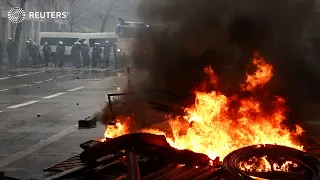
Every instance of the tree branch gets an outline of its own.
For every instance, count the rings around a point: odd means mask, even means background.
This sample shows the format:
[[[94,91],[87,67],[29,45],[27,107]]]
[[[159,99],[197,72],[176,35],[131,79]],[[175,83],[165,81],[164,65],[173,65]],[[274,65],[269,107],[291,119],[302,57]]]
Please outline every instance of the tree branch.
[[[7,0],[7,4],[11,7],[15,7],[10,3],[10,0]]]

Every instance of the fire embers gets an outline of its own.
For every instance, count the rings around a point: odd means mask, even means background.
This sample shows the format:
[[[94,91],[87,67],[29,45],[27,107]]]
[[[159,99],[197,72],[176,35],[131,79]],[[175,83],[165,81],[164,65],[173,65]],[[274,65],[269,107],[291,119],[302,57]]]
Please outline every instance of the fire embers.
[[[256,145],[239,149],[233,152],[226,156],[223,162],[223,168],[233,175],[237,179],[297,179],[307,179],[314,180],[320,178],[320,162],[311,156],[301,151],[291,148],[283,146],[273,145]]]

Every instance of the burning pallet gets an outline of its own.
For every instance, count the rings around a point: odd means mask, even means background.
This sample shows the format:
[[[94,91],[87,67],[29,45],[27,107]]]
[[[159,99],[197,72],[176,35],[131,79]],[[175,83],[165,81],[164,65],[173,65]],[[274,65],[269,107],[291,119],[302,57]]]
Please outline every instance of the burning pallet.
[[[301,151],[287,147],[274,145],[252,146],[243,148],[233,152],[226,157],[222,163],[218,159],[212,160],[205,155],[183,150],[184,151],[177,150],[168,145],[164,136],[142,133],[125,135],[114,139],[109,139],[104,142],[90,140],[80,146],[85,149],[82,153],[68,159],[44,170],[55,174],[47,179],[138,179],[149,180],[172,179],[176,180],[193,179],[202,180],[223,178],[228,180],[247,179],[253,179],[252,177],[287,179],[320,179],[320,162],[313,157]],[[261,161],[252,162],[252,157],[266,157],[267,155],[271,163],[287,162],[288,159],[293,162],[291,167],[289,164],[285,169],[272,169],[266,172],[259,170],[257,166]],[[240,163],[247,162],[247,168],[251,165],[251,169],[242,169]],[[298,163],[296,166],[292,165]]]
[[[240,85],[240,95],[229,97],[218,91],[195,91],[195,103],[185,108],[183,116],[176,117],[172,116],[165,120],[170,123],[172,137],[162,129],[148,129],[140,128],[138,132],[128,130],[131,126],[118,120],[111,125],[107,125],[105,137],[110,138],[100,142],[90,142],[91,146],[82,146],[86,149],[80,154],[81,165],[58,175],[54,179],[74,178],[91,179],[128,179],[132,180],[139,179],[204,179],[226,179],[230,180],[245,179],[305,179],[316,180],[320,179],[320,164],[319,160],[304,152],[302,144],[292,141],[301,137],[304,130],[297,124],[293,130],[283,126],[285,118],[285,100],[280,97],[270,97],[260,89],[272,78],[272,66],[264,61],[260,54],[256,53],[253,58],[253,64],[258,69],[256,74],[247,74],[246,82]],[[218,80],[210,66],[204,69],[208,76],[208,81],[203,84],[200,89],[215,86]],[[110,95],[108,95],[110,112],[114,121],[117,116],[113,108]],[[139,109],[145,107],[130,103],[129,114],[135,113],[133,105]],[[269,107],[268,112],[263,109],[263,103],[259,101],[260,97],[266,100],[265,104]],[[154,102],[148,103],[159,108],[162,103]],[[171,108],[162,106],[162,110],[172,112]],[[249,95],[262,93],[261,97]],[[218,160],[217,156],[223,157],[223,161]],[[121,98],[123,94],[113,94]],[[128,115],[123,112],[117,115]],[[137,118],[144,122],[144,118]],[[123,100],[117,100],[121,104]],[[256,143],[261,145],[252,145]]]

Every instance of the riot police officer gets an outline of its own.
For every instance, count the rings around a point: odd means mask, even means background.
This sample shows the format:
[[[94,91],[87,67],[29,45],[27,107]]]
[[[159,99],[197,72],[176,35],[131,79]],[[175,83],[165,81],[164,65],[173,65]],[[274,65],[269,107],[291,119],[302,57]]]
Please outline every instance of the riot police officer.
[[[26,42],[26,48],[29,53],[30,57],[31,55],[31,54],[33,46],[32,42],[29,40],[27,41]]]
[[[64,45],[62,41],[59,41],[59,44],[56,49],[57,54],[58,62],[59,67],[63,67],[64,60],[65,56],[65,52],[66,50]]]
[[[105,59],[106,67],[108,67],[110,63],[109,64],[110,60],[109,62],[110,57],[111,45],[108,40],[107,42],[106,40],[106,43],[103,50],[104,57]]]
[[[4,64],[3,63],[3,45],[1,41],[0,42],[0,65]]]
[[[81,50],[81,46],[79,42],[75,42],[73,46],[72,45],[71,53],[71,57],[73,66],[77,67],[78,69],[80,66],[80,60]]]
[[[6,45],[6,50],[8,57],[9,64],[14,65],[13,58],[13,42],[12,38],[9,38],[9,39]]]
[[[100,62],[102,50],[99,43],[94,43],[94,46],[92,52],[92,67],[96,67],[98,62]]]
[[[42,50],[43,52],[45,64],[46,67],[48,67],[49,59],[51,51],[51,47],[49,46],[47,42],[45,42],[45,44]]]
[[[35,67],[37,65],[37,61],[39,58],[39,53],[40,55],[39,50],[39,46],[36,45],[34,41],[32,44],[31,54],[30,54],[33,61]]]
[[[83,59],[83,66],[89,66],[90,62],[90,56],[89,54],[90,48],[86,41],[82,43],[81,51],[81,55]]]

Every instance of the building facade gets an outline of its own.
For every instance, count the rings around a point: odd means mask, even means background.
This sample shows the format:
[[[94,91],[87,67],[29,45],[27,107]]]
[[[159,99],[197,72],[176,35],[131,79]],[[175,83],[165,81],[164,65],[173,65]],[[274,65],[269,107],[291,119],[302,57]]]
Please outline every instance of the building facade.
[[[24,48],[26,40],[30,39],[34,42],[39,42],[39,36],[40,32],[53,31],[67,31],[68,29],[66,20],[60,19],[29,19],[26,15],[26,19],[22,23],[22,29],[20,38],[19,55],[20,55],[21,49]],[[15,34],[16,24],[12,23],[8,20],[8,12],[10,8],[6,1],[0,1],[0,39],[5,49],[5,45],[9,38],[14,38]],[[26,13],[31,12],[37,11],[42,12],[48,12],[63,11],[68,12],[68,9],[66,5],[62,6],[57,6],[53,4],[48,1],[38,0],[27,0],[25,8]],[[5,54],[4,58],[5,62],[7,60],[6,53]],[[12,1],[13,5],[15,5],[13,0]],[[16,4],[18,6],[20,5]]]

